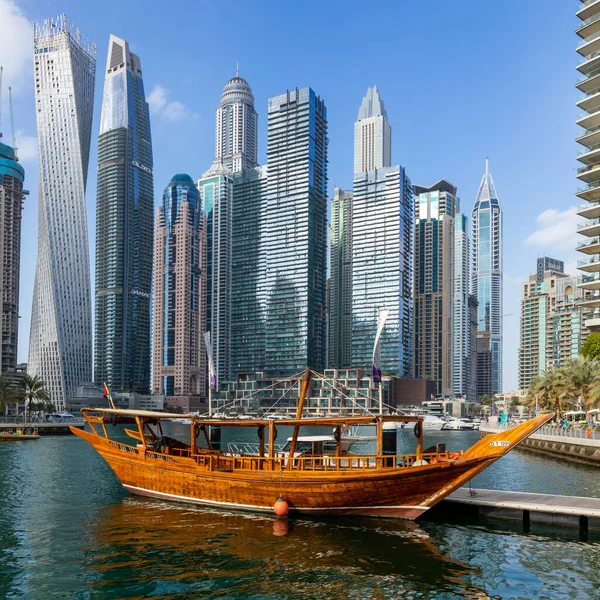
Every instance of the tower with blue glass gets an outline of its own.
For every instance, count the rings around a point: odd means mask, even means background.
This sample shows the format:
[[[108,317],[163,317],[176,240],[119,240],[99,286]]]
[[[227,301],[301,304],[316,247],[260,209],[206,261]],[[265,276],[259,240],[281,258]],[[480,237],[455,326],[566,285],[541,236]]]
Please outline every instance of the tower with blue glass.
[[[0,142],[0,264],[2,268],[0,276],[1,340],[1,355],[0,374],[11,373],[15,372],[17,361],[19,302],[20,252],[21,238],[21,218],[23,198],[28,193],[23,187],[25,173],[23,168],[20,164],[13,148]]]
[[[138,56],[130,52],[127,41],[110,35],[98,149],[98,165],[96,243],[95,322],[96,326],[94,379],[98,383],[106,382],[112,390],[147,393],[150,387],[150,301],[152,278],[153,225],[153,163],[148,105],[145,99],[141,64]]]
[[[205,223],[199,192],[190,176],[186,174],[177,174],[171,180],[164,192],[162,205],[157,209],[154,248],[153,363],[153,376],[152,393],[164,395],[166,404],[172,408],[179,407],[185,412],[199,409],[199,396],[204,395],[205,387],[206,355],[203,336],[205,324],[206,296],[206,261]]]
[[[480,184],[472,214],[472,241],[473,247],[472,262],[472,289],[478,303],[477,326],[477,397],[484,395],[491,396],[502,391],[502,315],[503,293],[502,240],[502,210],[491,174],[489,172],[489,162],[486,158],[486,170]]]

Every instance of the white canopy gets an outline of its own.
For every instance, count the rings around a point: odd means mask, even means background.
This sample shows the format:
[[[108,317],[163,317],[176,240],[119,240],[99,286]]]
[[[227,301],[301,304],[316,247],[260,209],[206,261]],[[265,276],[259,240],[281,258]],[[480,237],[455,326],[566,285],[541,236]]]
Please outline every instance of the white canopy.
[[[564,412],[565,416],[578,415],[584,415],[586,414],[585,411],[567,411],[569,412]]]

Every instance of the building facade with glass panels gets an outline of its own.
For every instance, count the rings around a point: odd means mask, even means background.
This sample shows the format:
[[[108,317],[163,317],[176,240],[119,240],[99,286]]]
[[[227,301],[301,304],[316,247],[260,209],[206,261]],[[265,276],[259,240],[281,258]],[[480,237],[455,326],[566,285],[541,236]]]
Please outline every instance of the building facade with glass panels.
[[[472,213],[472,241],[473,245],[472,266],[472,288],[478,302],[478,338],[483,339],[478,345],[482,352],[491,352],[490,359],[482,357],[480,363],[486,366],[491,360],[491,387],[484,390],[481,382],[490,379],[481,377],[478,371],[478,395],[492,396],[502,391],[502,348],[503,344],[502,331],[503,281],[502,220],[502,210],[488,166],[488,162],[486,158],[486,170],[480,185]]]
[[[410,376],[412,365],[412,234],[413,196],[412,185],[403,168],[399,165],[354,175],[352,209],[352,366],[370,371],[372,366],[373,347],[377,328],[377,313],[379,308],[389,309],[389,313],[381,338],[381,367],[384,374],[405,377]]]
[[[322,372],[326,361],[327,178],[327,111],[323,100],[310,88],[292,90],[270,99],[268,105],[268,174],[266,208],[262,238],[265,254],[265,277],[260,289],[265,317],[265,370],[268,375],[291,375],[309,366]]]
[[[185,411],[196,410],[201,396],[205,393],[206,354],[203,336],[205,327],[206,279],[205,259],[206,253],[204,218],[200,202],[200,195],[191,177],[186,174],[177,174],[172,178],[163,195],[163,202],[156,212],[156,229],[154,245],[154,303],[153,376],[152,393],[165,396],[165,404],[172,407],[179,406]]]
[[[363,98],[354,127],[354,173],[360,173],[391,166],[391,128],[383,102],[376,86],[368,89],[366,94]]]
[[[231,378],[235,377],[238,373],[258,371],[264,368],[265,360],[265,317],[261,301],[261,281],[264,275],[265,267],[264,245],[262,241],[265,216],[268,176],[266,167],[257,167],[233,174],[232,233],[231,328]]]
[[[352,323],[352,193],[345,192],[339,188],[335,188],[331,206],[330,241],[329,322],[328,366],[335,369],[350,367],[352,362],[352,349],[351,345]]]
[[[64,409],[66,398],[74,396],[77,386],[92,379],[92,329],[88,239],[85,197],[92,125],[96,55],[96,48],[65,15],[34,24],[34,76],[39,165],[38,252],[33,297],[29,351],[28,373],[42,377],[57,409]]]
[[[148,103],[145,99],[141,64],[138,56],[130,52],[127,41],[110,35],[98,147],[98,165],[96,235],[95,326],[94,379],[99,384],[106,382],[111,390],[147,394],[150,387],[150,304],[152,281],[153,221],[154,206],[153,193],[153,161]]]
[[[2,268],[0,276],[1,328],[0,374],[15,373],[17,368],[20,263],[21,230],[21,219],[24,196],[29,192],[23,189],[25,171],[19,163],[13,148],[0,142],[0,264]]]
[[[443,179],[430,187],[414,186],[414,234],[415,238],[414,289],[414,352],[414,378],[435,380],[437,394],[453,395],[453,363],[454,349],[453,345],[455,254],[454,220],[457,188]]]

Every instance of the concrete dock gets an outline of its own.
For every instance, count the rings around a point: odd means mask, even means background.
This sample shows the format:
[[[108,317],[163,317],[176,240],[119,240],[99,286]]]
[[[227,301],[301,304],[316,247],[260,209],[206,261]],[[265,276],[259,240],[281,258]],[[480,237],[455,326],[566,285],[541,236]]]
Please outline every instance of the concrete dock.
[[[555,526],[578,528],[582,537],[586,537],[589,530],[600,530],[600,499],[594,498],[480,489],[471,489],[464,486],[446,498],[441,504],[444,512],[456,510],[486,517],[521,521],[527,530],[532,522]]]
[[[73,435],[69,428],[71,425],[82,430],[86,424],[82,421],[74,421],[76,422],[64,423],[57,422],[39,423],[27,424],[25,427],[32,427],[37,429],[40,436],[50,436]],[[0,423],[0,431],[13,430],[23,428],[23,423]]]

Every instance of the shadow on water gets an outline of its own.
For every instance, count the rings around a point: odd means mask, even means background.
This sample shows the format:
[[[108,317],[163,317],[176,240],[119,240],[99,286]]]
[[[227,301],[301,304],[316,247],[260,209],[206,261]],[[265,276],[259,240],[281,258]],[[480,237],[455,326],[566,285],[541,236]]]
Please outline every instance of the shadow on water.
[[[86,569],[91,575],[92,598],[144,597],[163,594],[170,598],[180,597],[275,598],[340,598],[353,596],[352,590],[360,588],[360,597],[374,597],[392,582],[397,593],[412,592],[463,597],[487,597],[464,580],[473,568],[444,556],[421,527],[411,522],[368,519],[357,522],[350,519],[322,520],[302,519],[286,520],[174,505],[146,499],[128,498],[98,513],[86,533]]]

